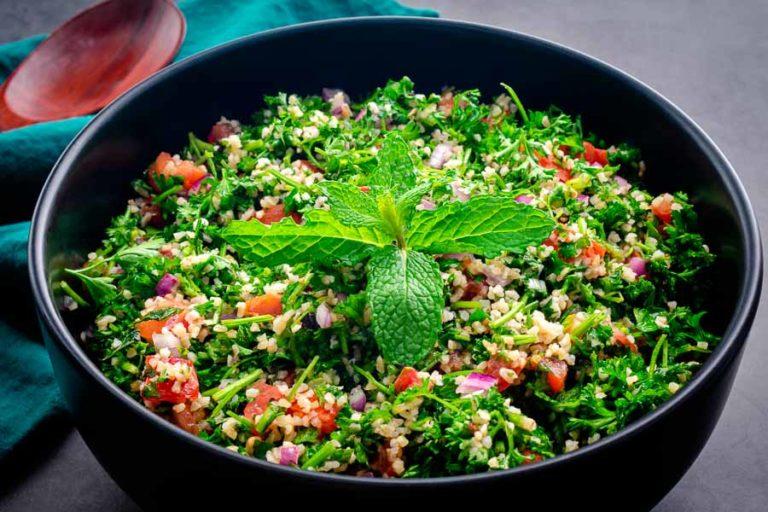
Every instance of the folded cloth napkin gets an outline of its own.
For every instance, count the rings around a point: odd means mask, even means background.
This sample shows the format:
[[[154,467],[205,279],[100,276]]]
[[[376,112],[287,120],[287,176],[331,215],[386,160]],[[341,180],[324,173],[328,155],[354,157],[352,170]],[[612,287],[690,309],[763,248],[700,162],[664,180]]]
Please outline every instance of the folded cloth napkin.
[[[26,270],[26,250],[30,216],[41,187],[54,162],[70,140],[89,121],[90,115],[58,121],[42,123],[0,133],[0,180],[7,192],[0,202],[0,224],[0,293],[7,299],[0,317],[0,440],[0,462],[31,432],[62,411],[48,356],[40,341]],[[178,3],[187,20],[187,34],[176,60],[238,37],[276,27],[316,20],[344,17],[384,15],[437,16],[434,11],[406,7],[392,0],[183,0]],[[36,36],[26,40],[0,45],[0,83],[45,37]]]

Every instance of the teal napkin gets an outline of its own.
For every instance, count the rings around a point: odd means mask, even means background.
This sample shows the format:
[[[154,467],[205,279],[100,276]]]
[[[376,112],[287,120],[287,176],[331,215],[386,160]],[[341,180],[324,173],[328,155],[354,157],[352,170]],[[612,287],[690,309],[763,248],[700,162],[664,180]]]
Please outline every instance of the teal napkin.
[[[46,421],[63,411],[47,354],[41,343],[28,283],[26,265],[26,248],[30,217],[41,186],[56,159],[75,134],[90,120],[90,115],[58,121],[42,123],[0,133],[0,180],[6,193],[0,205],[0,237],[0,296],[8,298],[0,316],[0,462],[33,431],[45,428]],[[406,7],[392,0],[183,0],[178,3],[187,20],[187,34],[176,60],[238,37],[276,27],[315,20],[343,17],[385,15],[437,16],[434,11]],[[44,39],[42,35],[0,46],[0,83]]]

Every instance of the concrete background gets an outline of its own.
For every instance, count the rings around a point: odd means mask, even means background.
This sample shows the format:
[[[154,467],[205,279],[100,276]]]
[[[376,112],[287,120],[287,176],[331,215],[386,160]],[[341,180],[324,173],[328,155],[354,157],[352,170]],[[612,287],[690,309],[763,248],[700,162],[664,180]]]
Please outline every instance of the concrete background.
[[[513,1],[495,0],[407,0],[414,5],[436,8],[443,17],[491,24],[540,36],[576,48],[620,67],[661,92],[693,117],[726,153],[747,187],[762,225],[768,225],[768,205],[763,199],[768,191],[764,161],[768,122],[768,2],[764,0],[725,1],[703,0],[634,0],[618,1],[596,0],[567,1],[545,0]],[[656,507],[655,512],[687,512],[764,511],[768,506],[768,437],[764,434],[768,419],[768,386],[765,374],[768,349],[761,335],[768,327],[768,319],[763,301],[731,396],[720,423],[700,457],[676,488]],[[98,465],[75,430],[65,423],[49,442],[50,452],[16,471],[13,488],[0,499],[0,510],[15,511],[113,510],[126,512],[139,510]],[[0,0],[0,43],[49,30],[91,1],[87,0]],[[627,489],[629,500],[633,491],[630,484]]]

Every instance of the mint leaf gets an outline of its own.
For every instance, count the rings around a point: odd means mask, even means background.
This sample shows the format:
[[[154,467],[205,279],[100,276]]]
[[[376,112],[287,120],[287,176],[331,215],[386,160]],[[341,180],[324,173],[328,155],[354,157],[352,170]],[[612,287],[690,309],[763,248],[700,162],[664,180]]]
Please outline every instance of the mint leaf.
[[[385,138],[377,155],[377,164],[376,169],[369,177],[369,185],[389,191],[396,197],[413,188],[416,183],[416,176],[415,172],[416,162],[411,153],[409,144],[398,134],[392,133]]]
[[[451,253],[466,252],[494,258],[504,252],[519,253],[523,251],[529,246],[539,244],[550,235],[554,227],[554,222],[548,214],[529,206],[517,202],[510,196],[504,195],[496,196],[475,196],[465,203],[455,202],[444,205],[433,211],[419,211],[413,217],[407,239],[408,247],[430,253]]]
[[[327,197],[331,213],[342,223],[349,226],[374,226],[381,223],[380,213],[375,199],[371,194],[362,192],[357,186],[346,183],[334,181],[324,181],[317,185]]]
[[[442,311],[444,306],[443,285],[437,264],[428,256],[418,252],[404,250],[391,246],[376,252],[371,258],[367,267],[368,282],[366,291],[371,309],[371,323],[374,336],[384,358],[391,363],[401,365],[414,365],[424,358],[434,346],[442,323]]]
[[[305,215],[306,223],[300,225],[287,218],[278,223],[265,225],[257,221],[234,221],[221,231],[221,235],[239,254],[243,259],[256,262],[264,266],[272,266],[285,263],[292,264],[311,261],[328,263],[337,262],[350,265],[360,262],[378,248],[391,244],[391,237],[377,228],[362,226],[348,226],[339,222],[330,212],[323,210],[314,210]]]
[[[69,275],[76,277],[80,279],[92,299],[96,304],[101,305],[105,304],[113,300],[117,294],[117,287],[112,283],[113,278],[108,276],[92,277],[85,274],[81,271],[66,269],[64,271]]]

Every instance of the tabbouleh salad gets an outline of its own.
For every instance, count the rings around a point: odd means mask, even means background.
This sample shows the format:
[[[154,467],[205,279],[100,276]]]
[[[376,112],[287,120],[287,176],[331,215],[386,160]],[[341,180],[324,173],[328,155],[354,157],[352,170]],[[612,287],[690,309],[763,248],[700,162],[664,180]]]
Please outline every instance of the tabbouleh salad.
[[[265,97],[266,106],[247,124],[221,118],[204,141],[190,133],[188,146],[176,155],[162,152],[134,185],[137,196],[109,226],[102,246],[59,284],[66,309],[86,308],[95,324],[80,335],[84,344],[111,380],[155,413],[196,436],[246,456],[310,470],[363,476],[430,477],[498,470],[537,462],[597,441],[659,406],[684,386],[719,339],[702,327],[701,288],[714,257],[695,228],[696,215],[685,193],[651,195],[637,183],[646,169],[637,149],[625,144],[612,145],[583,131],[580,120],[555,108],[527,112],[512,89],[503,84],[490,104],[482,101],[479,91],[446,89],[440,94],[418,94],[407,77],[387,84],[356,104],[341,90],[323,89],[321,97],[281,94]]]

